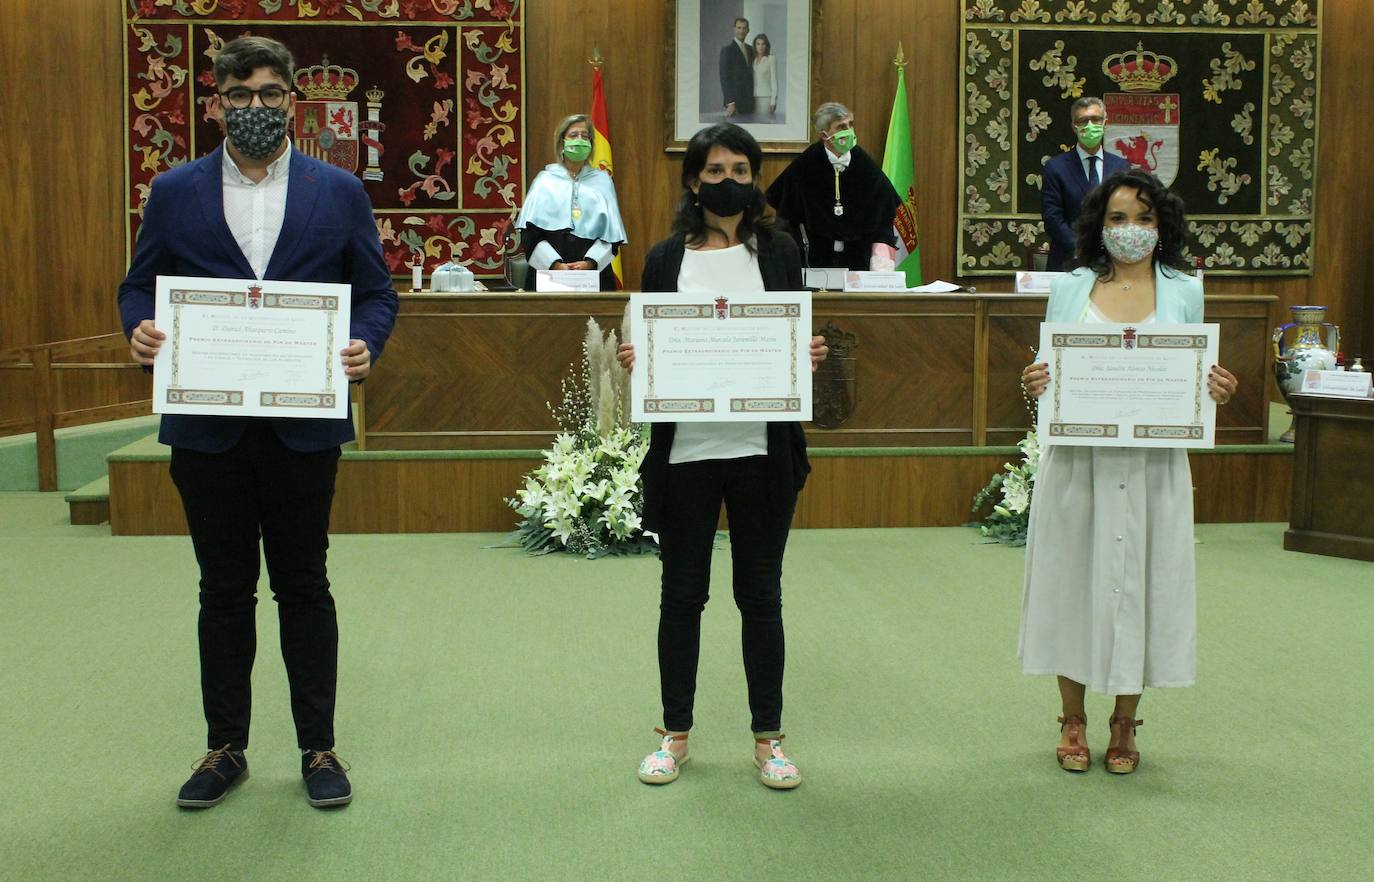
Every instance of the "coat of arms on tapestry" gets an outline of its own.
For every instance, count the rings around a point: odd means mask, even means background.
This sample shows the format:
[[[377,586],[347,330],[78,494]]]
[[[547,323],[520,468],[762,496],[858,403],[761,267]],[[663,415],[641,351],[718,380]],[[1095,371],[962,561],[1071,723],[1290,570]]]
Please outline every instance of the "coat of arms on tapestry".
[[[289,134],[298,150],[359,175],[372,202],[385,257],[394,274],[406,274],[417,259],[430,270],[452,258],[482,276],[501,276],[510,224],[523,197],[524,129],[524,13],[522,0],[124,0],[126,103],[126,202],[130,251],[154,175],[208,153],[224,140],[221,130],[205,113],[214,88],[212,65],[220,46],[239,35],[252,34],[281,40],[294,54],[297,113]]]
[[[1298,275],[1312,272],[1320,44],[1320,0],[962,0],[960,189],[958,271],[967,276],[1012,273],[1029,262],[1028,253],[1048,243],[1039,214],[1043,165],[1076,143],[1069,121],[1069,106],[1081,96],[1101,96],[1108,112],[1103,148],[1158,176],[1185,201],[1188,213],[1187,252],[1209,272],[1240,275]]]

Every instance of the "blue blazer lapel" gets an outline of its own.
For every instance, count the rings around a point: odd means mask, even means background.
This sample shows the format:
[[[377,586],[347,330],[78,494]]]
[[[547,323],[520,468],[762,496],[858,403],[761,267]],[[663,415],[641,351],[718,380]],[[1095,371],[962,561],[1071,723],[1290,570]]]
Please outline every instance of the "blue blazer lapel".
[[[254,278],[255,274],[226,223],[224,215],[222,162],[224,148],[223,143],[207,156],[206,161],[200,164],[200,173],[195,185],[197,199],[206,227],[224,252],[226,260],[232,267],[238,278],[249,279]]]
[[[1089,182],[1084,170],[1083,162],[1075,148],[1071,153],[1072,160],[1070,166],[1070,173],[1076,190],[1075,205],[1081,205],[1090,190]],[[1103,166],[1099,165],[1099,177],[1102,177]]]
[[[264,278],[279,279],[302,242],[305,232],[309,227],[322,182],[303,154],[292,148],[284,222],[266,270]]]

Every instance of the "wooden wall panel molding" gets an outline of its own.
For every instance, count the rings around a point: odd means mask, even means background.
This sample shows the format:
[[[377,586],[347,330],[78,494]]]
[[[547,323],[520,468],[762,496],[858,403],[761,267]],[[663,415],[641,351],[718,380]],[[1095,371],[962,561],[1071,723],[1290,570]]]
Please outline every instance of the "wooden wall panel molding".
[[[481,295],[406,295],[386,354],[366,386],[365,441],[366,449],[524,449],[546,446],[556,425],[545,404],[561,402],[560,379],[579,358],[587,317],[593,315],[604,330],[620,326],[626,295],[489,294]],[[855,405],[848,422],[836,429],[807,428],[813,447],[962,446],[1015,443],[1029,426],[1019,388],[1019,371],[1029,360],[1046,303],[1044,296],[820,294],[812,301],[815,328],[830,324],[857,337]],[[1268,414],[1261,392],[1268,369],[1268,327],[1273,298],[1209,298],[1209,319],[1221,324],[1226,363],[1242,380],[1241,392],[1218,416],[1221,443],[1260,443],[1265,440]]]
[[[514,529],[516,515],[502,502],[521,486],[523,475],[539,463],[533,458],[370,458],[365,454],[346,454],[340,464],[330,530],[337,533],[504,532]],[[971,500],[1007,458],[1000,453],[968,456],[812,456],[813,471],[799,500],[793,526],[798,529],[814,528],[959,526],[972,520]],[[1190,456],[1195,486],[1196,522],[1271,522],[1287,520],[1291,456],[1286,454],[1216,454]],[[165,458],[111,463],[109,516],[113,535],[184,535],[188,530]]]

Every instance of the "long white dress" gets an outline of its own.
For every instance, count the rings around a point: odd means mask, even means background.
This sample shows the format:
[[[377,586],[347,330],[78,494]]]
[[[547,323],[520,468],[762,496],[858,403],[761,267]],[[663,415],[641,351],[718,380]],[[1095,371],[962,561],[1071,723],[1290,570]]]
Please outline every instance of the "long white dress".
[[[1139,694],[1144,687],[1180,687],[1194,684],[1196,672],[1196,622],[1192,479],[1185,449],[1050,446],[1044,450],[1036,480],[1028,534],[1019,652],[1025,674],[1059,674],[1108,695]],[[1093,306],[1086,320],[1105,321]]]
[[[769,55],[756,58],[752,66],[754,85],[754,113],[766,114],[770,106],[776,104],[778,93],[776,79],[775,57]]]

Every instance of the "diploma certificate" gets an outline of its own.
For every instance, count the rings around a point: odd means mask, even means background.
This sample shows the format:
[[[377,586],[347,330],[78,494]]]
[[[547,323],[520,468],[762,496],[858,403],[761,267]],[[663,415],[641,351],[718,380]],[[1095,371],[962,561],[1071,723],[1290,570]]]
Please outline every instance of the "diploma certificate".
[[[630,328],[637,361],[631,376],[631,420],[652,422],[805,421],[812,419],[810,353],[811,301],[809,292],[767,292],[704,294],[676,293],[636,293],[630,297]]]
[[[347,377],[339,354],[349,343],[351,290],[348,284],[333,284],[161,276],[157,278],[155,324],[167,336],[154,362],[153,411],[158,413],[313,418],[347,418],[348,412]]]
[[[1039,361],[1048,363],[1050,382],[1038,403],[1037,433],[1042,445],[1212,448],[1214,444],[1216,404],[1207,392],[1207,377],[1218,355],[1218,324],[1188,324],[1042,323]]]

